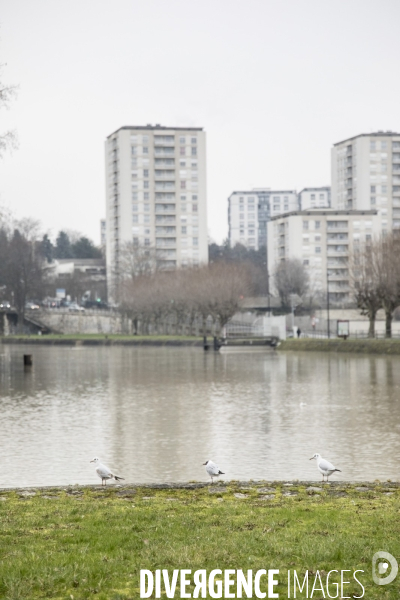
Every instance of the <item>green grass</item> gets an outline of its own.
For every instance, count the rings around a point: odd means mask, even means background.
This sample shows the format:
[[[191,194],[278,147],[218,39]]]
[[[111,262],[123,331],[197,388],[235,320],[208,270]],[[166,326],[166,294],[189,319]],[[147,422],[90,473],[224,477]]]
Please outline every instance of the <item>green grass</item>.
[[[160,335],[150,335],[144,336],[113,334],[60,334],[34,335],[16,335],[0,337],[0,341],[4,343],[28,343],[49,344],[54,343],[71,344],[75,343],[90,344],[154,344],[158,345],[171,344],[192,344],[202,342],[203,338],[198,336]],[[213,337],[208,336],[209,343]]]
[[[279,350],[288,351],[308,351],[347,352],[373,354],[400,354],[400,339],[356,339],[348,338],[347,340],[335,338],[331,339],[317,339],[305,338],[297,339],[293,338],[281,342],[278,347]]]
[[[369,484],[369,491],[357,491],[353,485],[337,484],[325,486],[323,493],[307,492],[306,485],[297,483],[289,487],[280,484],[249,484],[247,489],[231,482],[225,487],[197,487],[190,489],[163,489],[120,487],[37,490],[34,497],[21,497],[19,492],[0,492],[0,510],[1,526],[0,598],[11,600],[44,598],[118,600],[139,597],[139,569],[176,569],[244,569],[280,569],[278,590],[280,598],[287,598],[287,570],[322,572],[322,579],[330,569],[365,570],[359,577],[366,589],[367,599],[399,598],[400,577],[388,586],[377,586],[372,582],[371,562],[374,552],[385,549],[400,560],[400,488],[393,484]],[[263,499],[257,488],[267,486],[275,487],[274,498]],[[345,588],[347,596],[360,595],[362,589],[354,583]],[[322,592],[315,592],[314,599],[322,598]],[[245,494],[244,498],[235,497],[235,493]],[[288,491],[296,495],[284,497]]]

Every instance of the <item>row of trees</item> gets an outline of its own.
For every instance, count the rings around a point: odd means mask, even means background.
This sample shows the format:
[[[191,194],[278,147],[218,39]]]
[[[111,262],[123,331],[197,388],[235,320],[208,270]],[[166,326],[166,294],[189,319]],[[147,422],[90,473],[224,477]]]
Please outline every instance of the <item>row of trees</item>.
[[[94,245],[90,239],[76,232],[59,231],[54,245],[46,233],[42,238],[43,251],[48,262],[52,262],[55,259],[91,259],[102,258],[102,250]]]
[[[66,258],[89,258],[102,256],[96,247],[86,238],[77,233],[67,234],[62,232],[58,235],[56,245],[53,247],[47,235],[42,236],[40,222],[27,218],[17,221],[4,208],[0,213],[0,298],[10,301],[17,311],[19,324],[23,323],[25,312],[25,305],[28,300],[40,300],[48,296],[54,296],[55,290],[59,282],[55,281],[51,263],[54,257],[59,257],[63,242],[67,241],[66,247],[72,250]],[[81,273],[76,273],[63,283],[61,287],[68,286],[67,293],[73,297],[81,297],[89,288],[88,277]],[[93,248],[97,250],[96,254],[90,252]],[[105,290],[101,289],[101,294],[105,297]]]
[[[251,277],[245,265],[219,261],[205,266],[169,271],[156,271],[137,274],[120,279],[118,290],[120,307],[124,314],[131,319],[134,325],[135,333],[147,333],[151,331],[159,333],[169,333],[172,327],[178,333],[193,333],[200,328],[205,335],[207,319],[211,318],[215,328],[215,333],[219,332],[239,309],[240,300],[251,293]]]
[[[395,232],[378,238],[365,244],[360,250],[353,253],[350,266],[351,282],[356,303],[362,314],[369,318],[369,337],[375,337],[375,323],[377,314],[380,309],[384,310],[386,323],[385,327],[386,337],[390,338],[392,334],[392,322],[395,309],[400,306],[400,234]]]

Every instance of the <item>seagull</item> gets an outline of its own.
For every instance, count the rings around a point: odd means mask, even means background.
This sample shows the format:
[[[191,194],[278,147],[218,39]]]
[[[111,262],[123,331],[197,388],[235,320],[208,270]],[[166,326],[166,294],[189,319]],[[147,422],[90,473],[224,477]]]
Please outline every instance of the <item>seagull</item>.
[[[327,479],[327,483],[328,481],[328,477],[334,473],[335,472],[341,472],[341,470],[335,468],[331,463],[326,460],[322,458],[320,454],[316,453],[315,455],[308,460],[311,460],[316,459],[317,461],[318,470],[319,470],[323,477],[322,483],[323,481],[324,483],[324,478],[326,475]]]
[[[212,484],[213,482],[213,477],[217,477],[222,474],[226,474],[221,471],[220,470],[215,463],[209,460],[202,464],[205,466],[205,469],[207,473],[211,478]]]
[[[116,481],[123,480],[125,479],[123,478],[115,475],[110,471],[108,467],[100,463],[100,459],[96,457],[89,462],[93,463],[92,462],[96,464],[96,472],[98,476],[102,479],[102,485],[106,485],[106,481],[109,479],[115,479]]]

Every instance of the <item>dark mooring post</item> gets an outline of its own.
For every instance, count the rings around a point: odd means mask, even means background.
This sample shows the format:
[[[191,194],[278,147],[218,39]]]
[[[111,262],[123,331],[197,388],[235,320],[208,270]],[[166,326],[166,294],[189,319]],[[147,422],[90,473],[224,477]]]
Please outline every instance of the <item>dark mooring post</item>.
[[[219,351],[220,344],[219,343],[217,336],[214,336],[213,340],[214,350],[215,351]]]
[[[32,355],[24,354],[23,356],[24,366],[32,366],[33,362],[32,359]]]
[[[207,342],[207,337],[205,334],[203,337],[203,347],[204,351],[205,351],[209,350],[209,346]]]

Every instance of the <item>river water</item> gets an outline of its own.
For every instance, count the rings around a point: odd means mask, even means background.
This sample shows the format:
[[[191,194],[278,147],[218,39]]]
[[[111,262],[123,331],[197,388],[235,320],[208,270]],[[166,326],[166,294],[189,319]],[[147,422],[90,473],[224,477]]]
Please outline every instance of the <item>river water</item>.
[[[0,453],[1,458],[0,487],[84,483],[100,483],[89,460],[95,455],[129,482],[207,481],[203,464],[208,458],[217,463],[228,479],[321,480],[315,462],[307,460],[317,451],[343,471],[331,479],[354,480],[397,479],[400,471],[400,357],[274,352],[221,354],[196,348],[82,347],[0,346],[0,396],[1,418]],[[24,371],[22,356],[25,352],[33,355],[33,367]]]

